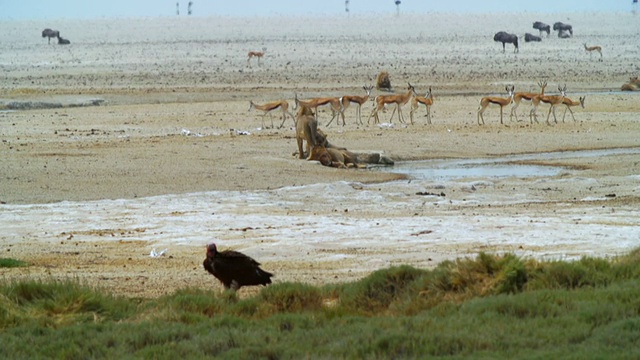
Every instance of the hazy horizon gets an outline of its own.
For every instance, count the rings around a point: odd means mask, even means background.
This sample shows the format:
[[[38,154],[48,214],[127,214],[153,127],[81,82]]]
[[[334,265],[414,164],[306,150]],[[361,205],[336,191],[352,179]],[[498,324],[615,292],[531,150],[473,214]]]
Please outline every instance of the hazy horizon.
[[[399,8],[400,14],[416,14],[434,12],[473,13],[525,12],[540,13],[599,12],[631,12],[636,5],[632,5],[632,0],[614,0],[606,1],[598,0],[570,1],[541,0],[533,2],[523,2],[508,0],[460,0],[453,2],[405,0],[397,7],[394,0],[349,0],[349,15],[386,14],[395,15]],[[134,2],[127,0],[96,1],[76,0],[60,0],[53,3],[41,0],[28,0],[16,1],[0,0],[0,19],[6,20],[71,19],[177,16],[178,8],[181,16],[187,17],[188,1],[182,0],[138,0]],[[281,0],[275,1],[253,0],[239,0],[231,2],[205,1],[192,0],[192,16],[202,17],[209,16],[251,17],[256,16],[297,15],[346,15],[344,0],[315,1]]]

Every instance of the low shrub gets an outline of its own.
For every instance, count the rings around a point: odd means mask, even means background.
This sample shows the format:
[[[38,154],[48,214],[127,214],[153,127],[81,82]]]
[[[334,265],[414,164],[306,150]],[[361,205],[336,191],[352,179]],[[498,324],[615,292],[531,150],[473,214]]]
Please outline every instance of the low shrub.
[[[0,258],[0,268],[8,268],[21,267],[25,267],[29,265],[27,262],[15,259],[9,258]]]

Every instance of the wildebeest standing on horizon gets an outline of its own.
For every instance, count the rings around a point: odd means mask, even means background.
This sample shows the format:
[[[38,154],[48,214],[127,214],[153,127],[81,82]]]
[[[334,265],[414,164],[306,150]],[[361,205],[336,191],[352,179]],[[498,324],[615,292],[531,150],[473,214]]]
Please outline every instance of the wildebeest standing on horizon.
[[[42,37],[48,37],[48,42],[50,45],[50,39],[59,37],[59,31],[50,29],[51,28],[47,28],[42,31]]]
[[[558,37],[563,38],[567,38],[573,36],[572,26],[569,24],[565,24],[561,22],[558,22],[554,23],[553,28],[554,31],[558,31]],[[569,32],[569,35],[566,34],[566,32]]]
[[[525,33],[525,42],[530,42],[532,41],[536,42],[540,42],[541,40],[542,39],[538,36],[536,36],[534,35],[529,33]]]
[[[518,37],[514,34],[510,34],[506,32],[502,31],[500,31],[494,35],[494,41],[499,42],[501,42],[503,46],[503,52],[505,52],[505,43],[512,43],[514,46],[514,53],[519,52],[518,45]]]
[[[542,36],[542,32],[546,32],[547,34],[547,38],[550,34],[550,25],[543,23],[539,21],[537,21],[533,23],[533,28],[539,30],[539,35]]]

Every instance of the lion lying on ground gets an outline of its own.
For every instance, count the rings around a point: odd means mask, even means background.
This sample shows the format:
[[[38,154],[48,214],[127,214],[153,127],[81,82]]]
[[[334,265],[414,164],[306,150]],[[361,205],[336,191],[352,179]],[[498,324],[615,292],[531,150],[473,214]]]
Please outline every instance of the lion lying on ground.
[[[387,166],[394,165],[394,161],[390,158],[380,153],[354,153],[344,148],[333,147],[330,143],[330,147],[319,145],[312,148],[311,153],[308,160],[316,160],[325,166],[330,166],[340,168],[365,168],[367,164],[385,165]]]
[[[385,156],[376,153],[370,154],[356,154],[347,150],[346,148],[333,145],[327,140],[327,136],[318,126],[313,113],[309,108],[303,106],[298,111],[296,115],[296,138],[298,149],[298,155],[300,159],[315,160],[319,161],[322,165],[340,168],[362,168],[366,166],[362,164],[376,164],[393,165],[393,161]],[[303,145],[306,140],[306,151],[303,150]]]
[[[311,153],[308,160],[318,160],[322,165],[339,168],[364,168],[365,166],[357,162],[357,155],[345,149],[341,149],[322,146],[321,144],[312,148]]]
[[[640,81],[636,75],[635,77],[631,77],[629,83],[622,85],[621,90],[624,91],[636,91],[640,90]]]

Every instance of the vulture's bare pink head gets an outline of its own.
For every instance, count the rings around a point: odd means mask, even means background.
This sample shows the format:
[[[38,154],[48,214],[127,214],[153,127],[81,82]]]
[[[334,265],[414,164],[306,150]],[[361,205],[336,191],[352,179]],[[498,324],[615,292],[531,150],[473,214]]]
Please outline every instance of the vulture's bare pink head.
[[[217,252],[217,248],[215,244],[216,243],[212,243],[208,245],[207,246],[207,257],[215,257],[215,255]]]

